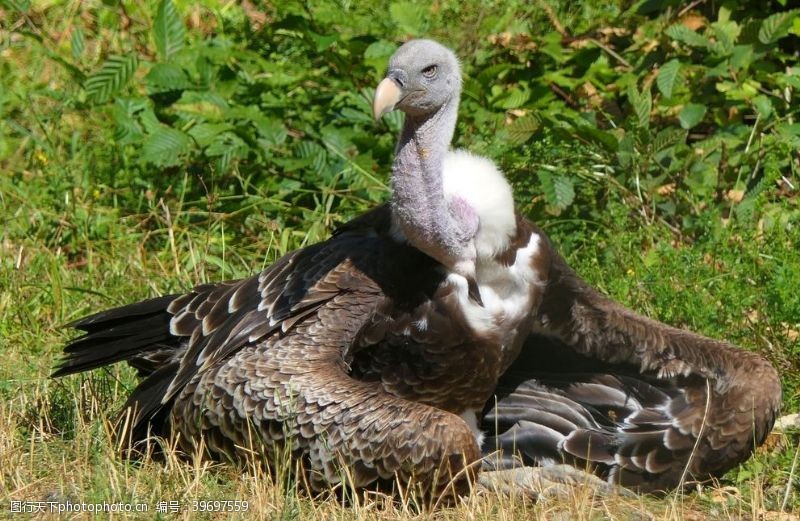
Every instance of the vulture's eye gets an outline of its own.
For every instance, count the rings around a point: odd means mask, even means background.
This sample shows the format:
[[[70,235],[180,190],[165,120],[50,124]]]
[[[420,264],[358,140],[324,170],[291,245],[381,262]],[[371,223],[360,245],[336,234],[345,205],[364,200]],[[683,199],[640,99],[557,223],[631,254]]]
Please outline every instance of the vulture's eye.
[[[429,78],[433,78],[436,74],[438,69],[437,65],[433,64],[426,67],[421,71],[424,77]]]

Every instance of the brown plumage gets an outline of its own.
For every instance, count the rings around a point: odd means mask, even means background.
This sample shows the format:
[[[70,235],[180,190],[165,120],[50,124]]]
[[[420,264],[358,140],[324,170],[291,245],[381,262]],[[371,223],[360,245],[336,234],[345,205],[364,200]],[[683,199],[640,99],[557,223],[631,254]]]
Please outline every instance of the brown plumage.
[[[178,434],[179,446],[185,453],[194,454],[201,439],[208,454],[218,459],[244,459],[253,452],[268,462],[285,448],[305,463],[308,481],[315,490],[340,482],[343,466],[347,466],[357,487],[398,477],[407,482],[413,475],[425,490],[441,491],[454,474],[462,473],[454,486],[464,492],[467,482],[464,468],[481,458],[475,435],[460,415],[481,409],[493,391],[501,369],[509,364],[513,351],[500,349],[500,339],[474,332],[460,310],[465,289],[450,283],[442,266],[417,250],[391,238],[389,206],[382,206],[346,225],[329,240],[288,254],[262,273],[243,280],[197,286],[191,293],[157,298],[92,315],[71,325],[87,333],[66,346],[66,357],[55,375],[61,376],[126,359],[145,378],[126,403],[136,411],[132,424],[120,423],[128,447],[134,447],[151,433],[166,436]]]
[[[491,161],[448,149],[456,121],[461,84],[459,62],[449,49],[426,39],[404,44],[392,57],[387,76],[376,89],[374,109],[377,116],[395,108],[407,113],[392,168],[392,202],[353,221],[327,241],[287,254],[264,272],[243,280],[200,286],[188,294],[163,297],[96,314],[73,324],[87,334],[68,345],[59,376],[127,359],[145,378],[129,398],[128,408],[136,411],[132,421],[120,423],[125,442],[134,447],[151,432],[165,436],[178,435],[178,446],[191,454],[200,445],[215,458],[242,459],[252,454],[268,463],[283,450],[305,464],[309,485],[316,490],[340,482],[346,473],[357,488],[397,477],[407,483],[413,476],[425,491],[439,492],[452,480],[455,491],[463,491],[479,457],[477,416],[496,385],[497,379],[519,350],[542,292],[537,271],[538,238],[515,220],[511,188]]]
[[[781,403],[781,384],[774,367],[757,354],[640,316],[592,289],[567,266],[562,257],[547,247],[549,280],[532,330],[519,357],[499,381],[497,397],[486,405],[483,427],[493,434],[484,441],[484,452],[492,455],[485,466],[498,469],[555,464],[564,461],[592,471],[611,482],[650,492],[671,490],[680,484],[716,478],[747,459],[764,440],[773,425]]]
[[[69,374],[125,359],[146,377],[127,402],[139,410],[128,436],[134,445],[150,432],[163,435],[180,432],[180,447],[191,454],[202,437],[209,453],[219,459],[243,458],[253,448],[268,460],[290,440],[294,456],[305,461],[315,490],[339,481],[342,462],[349,466],[358,486],[413,475],[430,485],[438,471],[443,479],[432,487],[441,489],[450,475],[480,458],[471,430],[458,414],[483,407],[485,468],[496,469],[569,462],[614,482],[646,491],[670,490],[680,483],[717,477],[745,460],[771,429],[780,404],[780,383],[775,369],[759,355],[639,316],[595,291],[573,272],[534,225],[519,218],[517,238],[496,259],[507,264],[534,233],[542,238],[540,254],[533,258],[535,269],[546,282],[531,332],[515,361],[515,350],[499,351],[495,340],[477,338],[464,320],[439,263],[390,237],[390,210],[384,205],[347,224],[329,241],[287,255],[261,274],[244,280],[200,286],[189,294],[163,297],[93,315],[72,325],[88,333],[69,344],[66,358],[56,375]],[[508,365],[491,399],[497,377]],[[428,325],[418,328],[423,315]]]

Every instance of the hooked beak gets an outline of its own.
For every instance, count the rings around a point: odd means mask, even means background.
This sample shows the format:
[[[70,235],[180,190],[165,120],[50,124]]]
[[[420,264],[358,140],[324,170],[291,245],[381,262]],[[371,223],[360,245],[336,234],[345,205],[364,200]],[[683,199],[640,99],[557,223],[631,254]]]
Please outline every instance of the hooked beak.
[[[378,120],[386,113],[394,109],[396,104],[400,101],[402,92],[396,81],[388,77],[382,80],[376,89],[373,101],[373,114],[375,119]]]

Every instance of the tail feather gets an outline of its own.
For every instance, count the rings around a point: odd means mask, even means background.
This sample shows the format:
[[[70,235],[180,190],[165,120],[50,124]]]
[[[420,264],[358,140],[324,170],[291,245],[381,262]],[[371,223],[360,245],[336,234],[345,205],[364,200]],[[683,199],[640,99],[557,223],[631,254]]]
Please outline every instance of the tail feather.
[[[167,295],[104,311],[73,322],[67,326],[83,331],[84,335],[72,340],[64,349],[64,356],[53,376],[58,377],[89,370],[122,361],[126,361],[137,370],[143,379],[128,398],[117,421],[116,436],[124,453],[130,456],[140,451],[142,443],[150,436],[166,436],[169,425],[167,419],[171,406],[171,402],[162,403],[166,392],[178,371],[177,352],[186,339],[170,333],[170,321],[173,316],[168,307],[180,295]]]
[[[68,326],[84,331],[86,334],[71,341],[64,349],[65,355],[52,377],[59,377],[84,371],[127,360],[141,371],[143,367],[151,367],[152,364],[137,363],[138,358],[146,359],[154,351],[162,351],[166,348],[176,348],[180,345],[181,339],[170,334],[169,323],[172,315],[166,310],[169,305],[178,295],[169,295],[148,300],[98,313],[71,323]]]
[[[171,302],[181,295],[176,294],[172,294],[145,300],[96,313],[70,323],[65,326],[89,332],[93,332],[102,329],[106,329],[129,322],[133,317],[156,314],[165,311]]]
[[[162,403],[162,399],[165,395],[170,384],[177,374],[179,366],[179,362],[173,362],[159,368],[142,381],[130,396],[121,411],[133,410],[132,417],[126,418],[124,414],[119,421],[131,420],[129,424],[118,424],[118,435],[123,441],[122,447],[125,451],[136,450],[138,444],[145,440],[150,436],[159,436],[164,437],[168,436],[166,417],[172,406],[172,402]]]

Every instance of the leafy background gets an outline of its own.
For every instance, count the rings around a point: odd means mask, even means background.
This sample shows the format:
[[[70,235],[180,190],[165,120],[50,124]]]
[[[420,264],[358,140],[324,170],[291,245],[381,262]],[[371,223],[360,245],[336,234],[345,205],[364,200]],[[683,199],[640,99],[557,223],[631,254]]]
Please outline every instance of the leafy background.
[[[462,60],[465,84],[455,145],[493,158],[513,182],[519,209],[544,227],[578,271],[608,294],[651,316],[758,350],[778,366],[784,378],[786,412],[798,410],[800,378],[800,230],[800,123],[798,117],[800,13],[785,1],[568,1],[302,2],[0,0],[0,348],[0,392],[16,415],[8,436],[25,446],[35,434],[58,441],[77,428],[76,417],[96,418],[74,404],[86,382],[44,383],[66,335],[59,326],[92,310],[188,287],[197,282],[245,276],[290,250],[327,237],[335,226],[387,198],[387,176],[401,116],[395,112],[376,125],[370,114],[370,98],[392,52],[405,40],[419,36],[433,37],[453,47]],[[796,437],[784,438],[778,449],[732,473],[730,480],[772,510],[794,504]],[[129,371],[118,367],[112,375],[123,387],[109,392],[107,374],[88,381],[117,401],[134,380]]]

